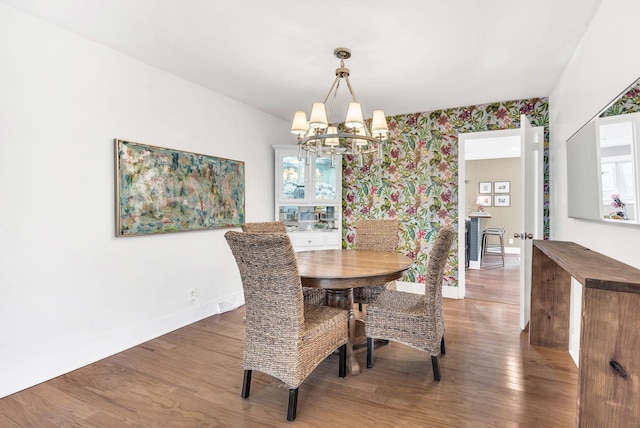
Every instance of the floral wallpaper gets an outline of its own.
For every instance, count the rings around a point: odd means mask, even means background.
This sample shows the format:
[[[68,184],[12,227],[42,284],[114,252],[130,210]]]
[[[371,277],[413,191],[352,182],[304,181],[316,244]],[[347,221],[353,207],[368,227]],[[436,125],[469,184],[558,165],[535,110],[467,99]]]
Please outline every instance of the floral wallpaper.
[[[363,166],[359,167],[355,158],[349,155],[343,158],[343,247],[352,249],[355,245],[355,232],[352,226],[360,219],[399,218],[401,223],[401,236],[399,244],[399,251],[415,259],[414,267],[405,274],[403,281],[424,283],[428,255],[438,230],[445,225],[458,226],[458,134],[463,133],[518,128],[521,114],[526,114],[533,126],[545,126],[544,183],[544,227],[545,237],[549,236],[548,98],[533,98],[388,117],[391,143],[387,147],[382,162],[374,162],[366,156]],[[450,254],[445,273],[445,285],[458,286],[458,249],[456,240]]]
[[[637,82],[625,93],[600,115],[600,117],[614,116],[633,113],[640,111],[640,82]]]

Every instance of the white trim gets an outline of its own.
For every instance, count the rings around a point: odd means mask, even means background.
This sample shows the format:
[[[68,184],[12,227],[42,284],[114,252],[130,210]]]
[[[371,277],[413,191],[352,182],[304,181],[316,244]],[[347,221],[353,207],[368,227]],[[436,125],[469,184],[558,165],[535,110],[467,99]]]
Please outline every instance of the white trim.
[[[396,281],[396,290],[401,291],[408,292],[418,294],[424,294],[425,285],[421,283],[409,282],[400,281]]]
[[[453,294],[460,297],[451,297],[454,298],[464,298],[466,286],[465,282],[465,260],[466,256],[465,251],[465,224],[463,220],[466,216],[466,208],[465,199],[466,195],[465,184],[466,172],[464,167],[466,158],[465,152],[467,149],[468,140],[491,139],[496,138],[521,138],[521,131],[518,127],[513,129],[492,130],[476,132],[462,133],[458,134],[458,215],[458,287],[449,287],[457,290]],[[476,269],[481,268],[470,261],[470,268]],[[443,298],[445,295],[445,287],[443,287]]]
[[[460,287],[447,286],[443,286],[442,290],[442,294],[443,298],[459,299],[463,299],[465,295],[462,295]]]
[[[425,285],[422,283],[396,281],[396,289],[399,291],[403,291],[418,294],[424,294]],[[461,295],[461,291],[459,287],[447,286],[443,286],[442,293],[443,298],[462,299],[464,296]]]

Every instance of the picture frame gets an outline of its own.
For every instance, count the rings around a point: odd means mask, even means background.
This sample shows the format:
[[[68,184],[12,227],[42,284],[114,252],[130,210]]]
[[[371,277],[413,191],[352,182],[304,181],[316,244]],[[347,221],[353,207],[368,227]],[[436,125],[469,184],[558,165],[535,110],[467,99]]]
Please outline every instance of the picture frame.
[[[494,189],[494,193],[510,193],[510,181],[496,181],[493,183]]]
[[[238,227],[244,223],[245,213],[245,179],[244,162],[178,150],[141,144],[115,138],[115,215],[116,237],[120,237],[221,228]]]
[[[476,204],[481,206],[484,207],[491,207],[492,205],[492,199],[491,195],[479,195],[476,201]]]
[[[510,195],[494,195],[494,206],[497,207],[509,207],[510,205]]]
[[[482,194],[491,194],[492,192],[492,183],[490,182],[480,182],[479,185],[479,193]]]

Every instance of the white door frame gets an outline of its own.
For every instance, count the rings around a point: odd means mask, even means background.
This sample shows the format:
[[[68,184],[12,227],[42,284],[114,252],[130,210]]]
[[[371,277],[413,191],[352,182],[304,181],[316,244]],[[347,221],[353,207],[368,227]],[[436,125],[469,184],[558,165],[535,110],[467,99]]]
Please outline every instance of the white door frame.
[[[447,297],[460,298],[465,298],[465,262],[466,258],[465,249],[465,224],[464,220],[466,217],[466,190],[465,181],[466,177],[465,166],[465,148],[468,140],[508,137],[516,137],[521,138],[523,132],[518,128],[511,129],[465,133],[458,134],[458,286],[455,292],[449,292]]]
[[[521,191],[523,195],[521,228],[531,230],[522,230],[521,233],[525,234],[532,233],[535,239],[543,239],[542,233],[544,220],[542,211],[543,191],[543,179],[542,175],[544,127],[531,127],[525,115],[521,115],[521,121],[525,122],[521,128],[493,131],[459,134],[458,139],[458,210],[459,220],[458,283],[457,298],[465,298],[465,226],[464,221],[466,209],[465,199],[466,193],[465,149],[468,140],[507,137],[519,137],[521,145]],[[529,257],[531,242],[522,242],[520,274],[520,326],[523,330],[527,326],[530,301],[530,288],[528,272],[531,261]],[[528,161],[534,165],[524,166],[525,155],[524,144],[527,143],[527,152],[533,151],[528,156]],[[532,195],[529,202],[530,208],[524,208],[527,191]],[[535,176],[525,179],[526,170]],[[524,250],[528,245],[529,251]]]

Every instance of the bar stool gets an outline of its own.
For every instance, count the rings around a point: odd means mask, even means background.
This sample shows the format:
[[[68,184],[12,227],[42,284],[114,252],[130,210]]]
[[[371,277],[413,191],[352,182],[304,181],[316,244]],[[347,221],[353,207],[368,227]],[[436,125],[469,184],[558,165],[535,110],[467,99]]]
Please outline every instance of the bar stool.
[[[505,256],[504,243],[504,237],[503,237],[505,230],[504,226],[500,227],[495,227],[487,228],[482,231],[482,255],[481,266],[484,262],[486,256],[490,255],[501,256],[502,264],[503,268],[505,264],[504,260]],[[499,242],[490,242],[490,236],[494,236],[498,237]]]

